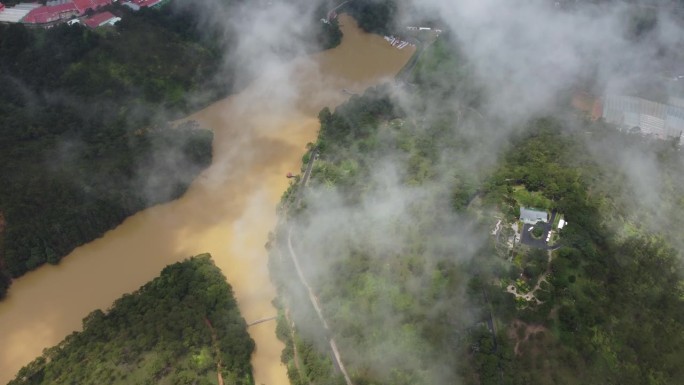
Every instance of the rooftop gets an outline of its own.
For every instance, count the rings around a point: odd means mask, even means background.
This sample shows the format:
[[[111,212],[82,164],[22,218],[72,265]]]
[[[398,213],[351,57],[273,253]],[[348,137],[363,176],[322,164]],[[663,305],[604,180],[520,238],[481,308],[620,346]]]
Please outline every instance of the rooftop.
[[[13,7],[6,7],[0,14],[0,22],[13,23],[17,23],[21,21],[29,12],[36,8],[41,7],[41,4],[37,3],[20,3]]]
[[[669,137],[679,137],[684,129],[684,107],[680,107],[675,105],[660,103],[637,97],[621,95],[605,95],[603,105],[603,118],[609,123],[617,124],[621,127],[628,129],[635,127],[639,127],[642,134],[653,135],[663,139]]]
[[[103,12],[95,15],[90,18],[86,19],[84,22],[88,27],[92,28],[96,28],[111,21],[115,22],[121,19],[110,12]]]
[[[162,1],[163,0],[132,0],[132,2],[140,6],[141,7],[151,7],[156,5]]]
[[[112,3],[112,0],[72,0],[81,14],[86,12],[89,8],[94,10],[98,8]]]
[[[534,224],[540,221],[544,222],[548,222],[548,212],[531,208],[527,208],[520,206],[520,220],[525,223]]]
[[[71,12],[75,13],[77,12],[76,8],[73,3],[69,2],[50,6],[44,6],[31,10],[26,16],[23,21],[27,23],[31,23],[40,24],[51,22],[60,19],[60,14],[67,12]]]
[[[128,7],[134,11],[136,11],[140,10],[140,6],[132,2],[123,2],[122,5]]]

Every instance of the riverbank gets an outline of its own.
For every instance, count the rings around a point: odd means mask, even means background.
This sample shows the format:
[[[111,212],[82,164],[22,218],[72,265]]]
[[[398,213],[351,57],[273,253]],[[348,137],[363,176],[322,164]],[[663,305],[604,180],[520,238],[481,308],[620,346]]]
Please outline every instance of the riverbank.
[[[268,274],[265,244],[277,221],[275,207],[288,186],[287,171],[298,171],[306,143],[314,141],[318,128],[317,113],[324,106],[334,107],[349,97],[342,89],[358,92],[396,74],[413,54],[413,49],[395,50],[379,36],[362,33],[350,17],[339,15],[344,38],[341,45],[331,50],[296,60],[276,74],[268,74],[239,93],[213,104],[189,117],[214,131],[214,161],[180,199],[139,212],[100,238],[76,249],[57,266],[44,266],[16,280],[6,300],[0,303],[0,340],[4,341],[0,355],[0,383],[8,382],[19,368],[38,356],[44,348],[56,344],[73,331],[81,329],[81,319],[94,309],[109,307],[113,300],[136,289],[157,275],[164,266],[192,255],[210,252],[234,289],[241,312],[248,323],[277,314],[270,301],[276,296]],[[279,361],[284,345],[275,337],[275,322],[265,322],[248,329],[257,346],[252,362],[256,384],[288,384],[285,368]]]

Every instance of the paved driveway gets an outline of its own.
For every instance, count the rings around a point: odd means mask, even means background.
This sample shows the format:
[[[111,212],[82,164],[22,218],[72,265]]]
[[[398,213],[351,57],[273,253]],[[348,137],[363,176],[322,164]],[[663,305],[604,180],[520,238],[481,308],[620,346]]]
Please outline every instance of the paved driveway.
[[[531,234],[530,228],[534,226],[529,224],[524,224],[521,234],[521,243],[532,247],[544,249],[550,249],[546,241],[549,232],[552,228],[555,218],[557,212],[553,211],[549,223],[542,224],[544,227],[544,231],[540,239],[535,239]]]
[[[547,247],[546,239],[550,226],[546,225],[544,227],[544,233],[540,239],[535,239],[532,235],[530,229],[535,225],[525,224],[524,223],[521,239],[522,244],[537,248],[546,249]]]

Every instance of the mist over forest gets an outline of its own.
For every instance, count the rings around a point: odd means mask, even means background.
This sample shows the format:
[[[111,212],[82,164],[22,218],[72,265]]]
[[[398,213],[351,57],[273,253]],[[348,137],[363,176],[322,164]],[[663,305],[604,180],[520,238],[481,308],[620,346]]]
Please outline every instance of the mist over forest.
[[[671,0],[350,0],[336,10],[351,15],[364,31],[411,42],[417,51],[398,76],[319,113],[318,138],[302,150],[302,164],[277,208],[280,220],[267,243],[271,278],[277,288],[277,335],[286,345],[281,357],[292,384],[684,384],[684,287],[683,283],[684,169],[681,128],[655,131],[650,126],[679,127],[684,100],[684,2]],[[168,122],[257,82],[266,114],[297,108],[304,95],[292,61],[314,67],[319,64],[307,55],[339,45],[343,37],[332,9],[343,2],[291,0],[268,1],[172,0],[164,7],[127,13],[112,33],[96,33],[79,26],[61,25],[47,31],[0,25],[0,186],[0,298],[13,279],[45,263],[56,263],[75,247],[97,237],[137,211],[179,197],[212,161],[212,132],[191,122],[176,126]],[[244,384],[251,381],[242,363],[237,371]],[[526,208],[545,218],[525,219]],[[648,124],[627,124],[635,116]]]
[[[620,126],[572,106],[578,95],[592,95],[597,100],[617,94],[667,103],[680,97],[684,34],[681,4],[673,2],[488,1],[351,2],[348,9],[367,31],[413,37],[421,42],[416,67],[397,82],[373,89],[335,109],[320,112],[321,129],[312,153],[304,157],[302,171],[314,161],[307,187],[294,185],[283,198],[282,212],[289,220],[278,228],[271,243],[272,273],[278,284],[285,316],[296,325],[293,337],[285,334],[289,350],[285,361],[307,368],[290,370],[293,383],[346,380],[329,353],[334,340],[352,383],[432,384],[437,383],[494,384],[679,383],[684,377],[677,364],[684,355],[680,347],[684,309],[682,302],[682,175],[681,131],[658,139],[644,131]],[[526,206],[544,210],[557,221],[542,232],[547,242],[522,244],[521,209]],[[443,31],[437,37],[408,33],[406,26],[422,26]],[[319,302],[313,306],[300,276],[304,277]],[[561,216],[567,227],[556,229]],[[299,272],[289,255],[298,257]],[[324,321],[313,309],[321,307]]]
[[[93,30],[81,25],[60,24],[48,29],[33,29],[21,24],[0,24],[0,149],[0,227],[0,299],[4,296],[12,280],[46,263],[56,264],[76,247],[101,236],[131,215],[145,208],[179,198],[201,171],[211,164],[213,132],[190,121],[179,125],[170,122],[241,89],[258,77],[271,72],[274,81],[288,77],[284,70],[295,56],[340,44],[340,30],[312,24],[323,9],[304,11],[305,23],[272,25],[273,20],[291,20],[297,9],[288,5],[246,4],[239,1],[208,1],[197,7],[191,1],[175,0],[160,8],[144,8],[135,13],[125,6],[108,7],[123,18],[113,28]],[[269,27],[280,34],[286,25],[297,26],[289,31],[291,45],[284,45],[280,35],[265,32]],[[272,102],[290,105],[292,93],[284,83],[283,94]],[[314,34],[307,33],[312,25],[317,28]],[[283,19],[275,16],[290,13]]]

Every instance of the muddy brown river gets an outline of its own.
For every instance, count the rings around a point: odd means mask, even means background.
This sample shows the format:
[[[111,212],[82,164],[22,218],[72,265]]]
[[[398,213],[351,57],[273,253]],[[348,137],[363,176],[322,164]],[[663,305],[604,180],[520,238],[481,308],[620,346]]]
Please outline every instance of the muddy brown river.
[[[108,308],[115,299],[156,277],[164,266],[196,254],[210,252],[234,289],[241,311],[247,322],[274,315],[276,311],[270,303],[276,294],[268,275],[265,243],[276,222],[275,207],[289,183],[285,176],[290,171],[297,173],[307,143],[315,140],[318,128],[317,113],[324,106],[336,106],[348,97],[341,89],[360,92],[367,87],[397,73],[413,53],[413,48],[395,49],[379,36],[362,33],[351,18],[340,15],[344,37],[342,44],[335,49],[296,60],[277,74],[266,75],[241,92],[216,103],[190,116],[215,132],[213,164],[203,172],[180,199],[139,212],[99,239],[77,248],[57,266],[46,265],[14,281],[7,299],[0,303],[0,383],[8,383],[19,369],[70,333],[81,328],[81,319],[96,308]],[[283,345],[275,336],[275,322],[270,321],[248,328],[257,345],[252,360],[256,384],[279,385],[288,383],[286,369],[279,360]]]

